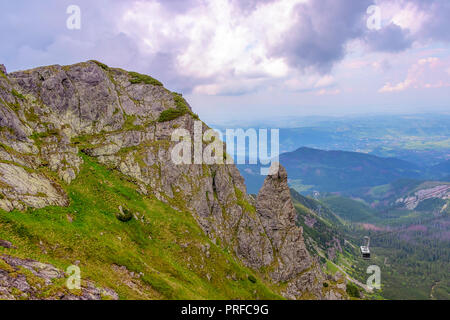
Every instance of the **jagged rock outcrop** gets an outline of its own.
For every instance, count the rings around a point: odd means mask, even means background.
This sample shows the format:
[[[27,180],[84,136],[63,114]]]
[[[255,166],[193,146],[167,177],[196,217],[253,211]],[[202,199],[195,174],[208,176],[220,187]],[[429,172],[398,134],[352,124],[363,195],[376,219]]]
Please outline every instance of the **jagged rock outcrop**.
[[[308,292],[320,296],[320,291],[323,275],[317,267],[317,262],[312,259],[306,248],[302,233],[302,228],[296,225],[297,214],[292,202],[289,188],[287,182],[287,173],[284,167],[277,163],[273,163],[263,186],[259,192],[256,201],[256,209],[267,236],[273,248],[274,255],[273,256],[271,276],[276,282],[284,282],[288,283],[285,295],[291,298],[298,298],[303,293]]]
[[[40,208],[51,205],[65,206],[69,203],[63,189],[44,176],[34,172],[30,172],[19,166],[7,163],[0,163],[0,182],[6,187],[2,188],[3,197],[0,201],[0,208],[10,212],[13,208],[24,209],[26,205],[29,207]]]
[[[413,194],[405,197],[399,198],[395,201],[395,205],[400,205],[410,210],[414,210],[419,204],[421,202],[425,200],[434,198],[445,199],[450,199],[450,185],[439,185],[434,187],[422,189],[417,191]]]
[[[61,280],[64,284],[65,276],[64,272],[49,264],[45,264],[31,259],[21,259],[6,255],[0,255],[0,300],[13,300],[28,299],[32,300],[41,299],[47,299],[52,300],[56,299],[67,300],[100,300],[106,298],[116,300],[119,298],[116,292],[108,288],[99,288],[89,281],[85,281],[78,292],[72,292],[62,285],[58,287],[53,283]]]
[[[38,208],[49,205],[67,206],[68,202],[63,186],[75,179],[83,162],[80,152],[95,158],[101,163],[132,178],[144,195],[153,196],[179,210],[189,210],[207,235],[222,246],[230,249],[246,265],[260,272],[275,283],[282,283],[285,288],[282,293],[289,298],[311,297],[324,298],[321,292],[323,277],[317,262],[309,255],[304,245],[301,228],[295,226],[295,212],[289,194],[286,171],[281,167],[277,174],[269,175],[255,202],[247,193],[243,179],[234,164],[174,164],[171,153],[176,142],[171,141],[172,132],[178,128],[184,128],[193,136],[197,118],[181,95],[169,91],[151,77],[108,67],[96,61],[91,61],[68,66],[51,66],[6,74],[6,70],[1,70],[0,88],[0,207],[4,210]],[[47,170],[56,173],[57,177],[43,174]],[[209,128],[203,124],[202,133]],[[202,141],[203,148],[208,144]]]

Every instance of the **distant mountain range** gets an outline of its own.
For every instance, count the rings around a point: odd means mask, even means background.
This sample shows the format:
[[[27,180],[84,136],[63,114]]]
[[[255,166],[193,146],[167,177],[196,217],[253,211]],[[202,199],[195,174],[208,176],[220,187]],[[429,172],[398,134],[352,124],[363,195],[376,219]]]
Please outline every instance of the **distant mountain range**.
[[[242,124],[230,123],[225,127],[221,126],[215,127],[222,130],[232,128],[262,128],[280,128],[279,135],[280,153],[292,152],[301,147],[306,147],[324,150],[337,150],[359,152],[387,158],[391,157],[411,162],[417,165],[430,167],[449,159],[450,151],[450,114],[416,114],[414,115],[369,115],[353,117],[308,117],[283,119],[282,121],[275,119],[265,123]]]
[[[364,153],[344,151],[327,151],[305,147],[301,147],[296,151],[280,154],[280,162],[286,169],[289,174],[289,185],[299,192],[311,193],[312,191],[327,192],[340,192],[388,184],[396,180],[405,179],[425,180],[430,179],[442,179],[450,175],[449,161],[429,168],[424,168],[410,162],[394,158],[384,158]],[[265,178],[259,174],[259,167],[255,165],[238,165],[239,169],[246,180],[248,191],[252,193],[257,193]]]
[[[450,181],[450,160],[446,161],[431,167],[429,170],[429,174],[435,178],[437,179],[446,181]]]

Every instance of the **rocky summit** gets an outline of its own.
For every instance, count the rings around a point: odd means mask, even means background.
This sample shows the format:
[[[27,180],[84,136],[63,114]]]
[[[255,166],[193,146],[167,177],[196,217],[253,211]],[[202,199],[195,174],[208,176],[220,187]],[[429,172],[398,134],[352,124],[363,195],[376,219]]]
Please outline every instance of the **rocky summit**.
[[[109,67],[97,61],[89,61],[68,66],[56,65],[9,73],[1,66],[0,75],[0,239],[12,245],[0,247],[0,280],[0,295],[7,298],[104,298],[99,287],[106,288],[109,297],[127,299],[230,298],[269,298],[308,299],[345,298],[345,292],[332,284],[324,286],[325,277],[318,260],[306,251],[301,228],[296,225],[296,214],[287,184],[287,173],[282,166],[268,175],[256,199],[247,195],[244,181],[234,164],[174,164],[170,155],[176,142],[171,141],[172,131],[182,127],[193,135],[195,122],[198,118],[182,95],[168,90],[157,80],[149,76]],[[67,293],[61,280],[52,294],[39,295],[26,277],[27,271],[13,281],[11,274],[23,270],[34,270],[30,264],[40,264],[53,272],[56,279],[67,277],[61,269],[73,264],[78,259],[83,278],[81,294]],[[49,277],[41,277],[48,287]],[[31,276],[35,278],[40,275],[35,271]],[[210,128],[203,124],[204,131]]]

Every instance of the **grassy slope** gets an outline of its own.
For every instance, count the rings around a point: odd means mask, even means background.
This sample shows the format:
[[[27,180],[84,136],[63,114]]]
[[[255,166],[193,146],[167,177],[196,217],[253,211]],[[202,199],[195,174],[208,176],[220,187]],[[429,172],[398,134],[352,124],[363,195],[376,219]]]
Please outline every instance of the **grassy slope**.
[[[307,245],[308,250],[313,254],[319,256],[322,263],[324,263],[324,272],[333,275],[339,270],[337,265],[341,267],[346,273],[364,284],[368,275],[364,272],[367,268],[367,262],[359,257],[359,248],[355,245],[349,245],[348,241],[356,243],[349,232],[346,228],[347,222],[336,216],[320,202],[310,198],[299,195],[295,190],[291,190],[293,201],[299,217],[299,223],[303,228],[305,240],[308,238]],[[326,244],[331,242],[334,238],[340,239],[343,252],[335,251],[336,256],[333,261],[327,259]],[[364,292],[365,299],[383,299],[379,290],[372,293]],[[307,215],[315,219],[316,221],[313,227],[306,225],[302,217]],[[347,244],[344,244],[343,238],[347,240]],[[360,287],[359,290],[364,290]]]
[[[362,202],[347,198],[338,196],[330,196],[321,200],[328,206],[328,207],[340,217],[345,220],[352,222],[370,222],[377,221],[377,212]]]
[[[275,293],[276,289],[267,284],[256,274],[241,265],[226,251],[212,243],[203,233],[190,213],[175,211],[165,204],[153,198],[143,196],[136,191],[136,186],[125,176],[98,164],[93,159],[83,155],[84,163],[81,173],[70,185],[62,185],[71,199],[70,207],[48,207],[41,209],[31,209],[25,212],[14,211],[9,213],[0,210],[0,239],[11,241],[18,249],[5,249],[0,246],[0,254],[7,254],[23,258],[29,258],[54,265],[63,270],[79,259],[83,279],[91,279],[99,286],[109,287],[117,292],[122,299],[253,299],[257,298],[270,299],[282,298]],[[113,270],[112,264],[124,266],[130,271],[144,274],[134,289],[124,283],[127,276]],[[139,212],[144,218],[121,223],[115,216],[120,204],[134,212]],[[205,243],[210,245],[208,258],[202,248]],[[256,283],[248,279],[251,274],[257,279]]]

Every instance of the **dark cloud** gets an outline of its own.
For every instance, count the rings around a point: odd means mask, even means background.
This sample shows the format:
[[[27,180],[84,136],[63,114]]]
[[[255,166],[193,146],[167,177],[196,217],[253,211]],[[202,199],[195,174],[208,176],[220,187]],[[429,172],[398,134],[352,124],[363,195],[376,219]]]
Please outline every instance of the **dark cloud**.
[[[235,7],[239,8],[243,13],[248,13],[254,10],[260,5],[262,5],[267,4],[272,2],[276,2],[276,0],[231,0],[231,1]]]
[[[42,48],[52,43],[56,35],[65,25],[65,7],[56,2],[52,6],[43,5],[36,1],[1,1],[0,4],[0,35],[2,42],[0,53],[0,57],[4,60],[10,58],[14,58],[17,48],[25,45],[36,48]],[[55,15],[55,10],[62,12],[60,15]]]
[[[5,63],[9,70],[23,69],[46,64],[68,64],[89,59],[97,59],[111,65],[150,74],[161,80],[173,90],[188,92],[197,85],[217,82],[219,78],[230,79],[235,76],[222,70],[221,74],[199,79],[182,74],[177,67],[177,58],[188,46],[187,39],[182,34],[161,40],[162,46],[155,52],[145,52],[139,44],[140,39],[117,29],[117,23],[124,11],[132,5],[131,0],[52,0],[40,1],[16,0],[14,1],[0,1],[0,35],[2,42],[0,49],[0,63]],[[294,24],[269,51],[271,56],[285,58],[291,67],[302,70],[313,68],[325,74],[346,55],[346,46],[351,39],[362,39],[371,51],[398,52],[410,48],[413,43],[419,41],[450,41],[450,0],[411,0],[401,2],[414,4],[432,18],[415,33],[391,23],[378,31],[370,31],[366,26],[367,8],[378,1],[370,0],[311,0],[295,7],[292,17]],[[163,8],[174,15],[183,14],[198,6],[204,6],[207,0],[158,0]],[[82,10],[82,29],[77,32],[66,29],[66,7],[72,4],[78,4]],[[259,7],[278,0],[229,0],[234,4],[236,14],[245,17]],[[211,30],[202,30],[205,34],[209,32],[214,33],[213,27]],[[393,0],[378,0],[379,3]],[[204,36],[205,41],[209,41],[210,37]],[[261,21],[261,24],[274,22]]]
[[[0,1],[0,10],[2,17],[0,21],[0,35],[2,42],[0,49],[0,60],[7,65],[10,70],[15,70],[28,68],[46,64],[66,64],[80,61],[88,57],[97,57],[104,54],[111,57],[114,53],[119,54],[123,51],[116,48],[122,45],[126,48],[130,43],[114,28],[122,7],[127,2],[123,0],[119,0],[112,2],[108,0],[98,0],[94,1],[84,0],[63,0],[29,1],[20,0],[16,1]],[[69,16],[66,11],[68,6],[74,4],[78,5],[81,9],[81,30],[69,30],[66,26],[66,22]],[[116,45],[112,41],[117,41]]]
[[[407,29],[403,29],[399,26],[392,23],[377,31],[368,29],[366,23],[368,16],[366,11],[369,6],[375,3],[369,0],[354,1],[350,0],[315,0],[296,6],[294,18],[297,23],[287,32],[280,45],[273,49],[272,53],[276,56],[285,57],[291,66],[301,69],[312,67],[323,73],[329,72],[333,65],[345,56],[345,47],[349,40],[356,39],[364,40],[370,51],[397,52],[410,48],[415,41],[450,41],[450,0],[433,0],[427,1],[417,0],[403,1],[404,5],[413,3],[422,11],[432,17],[417,33],[413,34]]]
[[[425,25],[424,24],[418,34],[418,36],[424,39],[434,40],[441,41],[450,42],[450,0],[433,0],[423,1],[415,0],[414,2],[425,12],[432,17]]]
[[[403,29],[397,25],[392,23],[385,27],[384,27],[378,31],[373,30],[368,32],[365,38],[365,40],[370,49],[374,51],[397,52],[410,48],[413,42],[412,37],[408,29]]]
[[[281,45],[274,50],[275,55],[280,56],[285,56],[290,64],[298,68],[314,67],[320,71],[325,72],[329,71],[333,64],[343,58],[345,54],[345,45],[348,40],[358,37],[363,33],[365,24],[364,17],[367,7],[371,4],[371,0],[361,0],[357,1],[349,0],[316,0],[308,3],[298,5],[295,9],[295,15],[293,18],[296,22],[292,29],[287,32],[283,40]]]
[[[413,34],[407,29],[403,29],[399,26],[392,23],[384,27],[378,31],[371,31],[366,34],[365,40],[369,48],[374,51],[399,52],[411,47],[414,42],[421,42],[438,41],[449,42],[450,40],[450,12],[450,1],[446,0],[409,0],[401,2],[404,5],[409,4],[413,4],[422,12],[429,16],[429,19],[422,25],[418,31]]]
[[[158,2],[165,8],[170,11],[174,13],[184,13],[197,6],[201,4],[203,0],[163,0]],[[147,1],[145,0],[143,1],[145,2]]]

